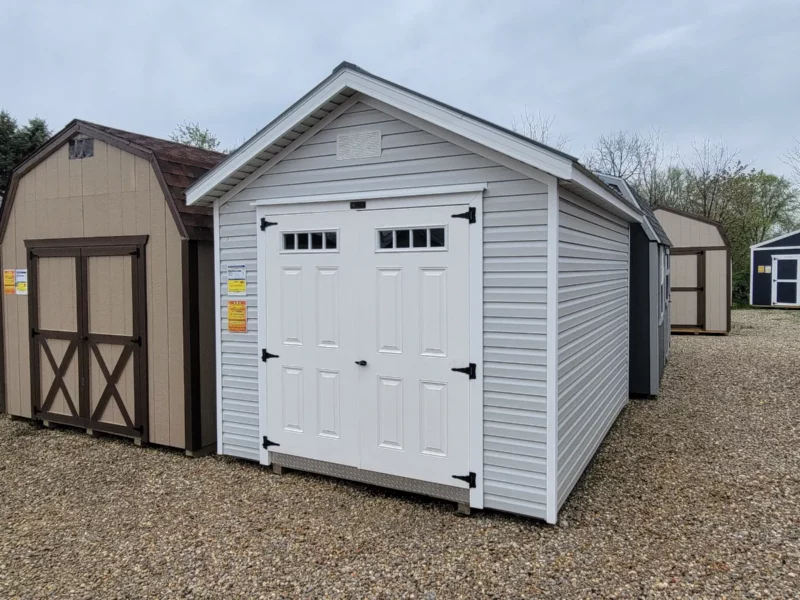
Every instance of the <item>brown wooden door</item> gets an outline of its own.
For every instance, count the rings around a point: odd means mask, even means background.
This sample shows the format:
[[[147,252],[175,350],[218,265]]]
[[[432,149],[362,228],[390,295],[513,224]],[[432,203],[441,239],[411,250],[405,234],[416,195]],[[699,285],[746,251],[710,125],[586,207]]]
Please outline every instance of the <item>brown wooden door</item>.
[[[690,327],[703,328],[705,324],[705,257],[703,251],[683,251],[677,249],[672,251],[670,268],[671,286],[671,327]]]
[[[30,293],[32,401],[34,414],[37,418],[148,440],[147,426],[145,326],[145,279],[144,240],[138,238],[101,238],[29,242],[29,280]]]

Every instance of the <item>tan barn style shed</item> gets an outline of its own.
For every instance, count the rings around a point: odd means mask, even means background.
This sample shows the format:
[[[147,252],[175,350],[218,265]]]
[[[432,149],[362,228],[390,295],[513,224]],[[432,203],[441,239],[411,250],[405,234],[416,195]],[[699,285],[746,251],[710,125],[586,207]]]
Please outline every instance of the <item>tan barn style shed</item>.
[[[696,333],[725,334],[731,331],[731,246],[721,223],[697,215],[671,208],[659,207],[654,212],[673,244],[670,269],[671,311],[671,329],[673,333]]]
[[[223,158],[222,154],[81,121],[75,119],[12,171],[7,195],[0,209],[0,258],[4,275],[1,324],[2,344],[0,409],[7,414],[130,437],[137,441],[179,448],[193,455],[216,447],[214,343],[213,220],[210,209],[185,206],[184,190]]]

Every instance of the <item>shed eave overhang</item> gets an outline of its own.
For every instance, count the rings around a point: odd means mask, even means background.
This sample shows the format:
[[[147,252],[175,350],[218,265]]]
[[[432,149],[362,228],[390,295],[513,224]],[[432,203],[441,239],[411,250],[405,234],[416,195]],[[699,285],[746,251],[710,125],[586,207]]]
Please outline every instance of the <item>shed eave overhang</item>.
[[[186,195],[188,205],[209,206],[222,197],[231,197],[247,178],[305,131],[311,128],[333,110],[355,94],[362,94],[380,101],[538,170],[551,175],[580,189],[583,195],[628,221],[641,222],[643,217],[638,210],[621,199],[600,180],[579,164],[575,158],[510,131],[370,74],[349,63],[344,63],[329,76],[188,189]]]

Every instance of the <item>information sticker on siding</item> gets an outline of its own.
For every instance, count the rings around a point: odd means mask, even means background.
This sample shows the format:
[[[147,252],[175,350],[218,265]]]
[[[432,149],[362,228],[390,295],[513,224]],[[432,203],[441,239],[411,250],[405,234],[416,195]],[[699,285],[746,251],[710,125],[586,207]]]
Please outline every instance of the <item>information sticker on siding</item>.
[[[28,295],[28,284],[27,269],[17,269],[15,275],[15,281],[16,295]]]
[[[233,265],[227,267],[227,291],[229,295],[246,295],[247,290],[246,277],[246,265]]]
[[[373,130],[371,131],[364,131],[346,134],[341,134],[337,136],[337,160],[359,159],[364,158],[377,157],[381,156],[381,130]]]
[[[16,271],[13,269],[6,269],[3,271],[4,281],[4,295],[14,295],[16,292],[16,282],[15,275]]]
[[[227,317],[228,315],[228,332],[237,333],[247,333],[247,308],[246,301],[237,300],[235,301],[228,301]]]
[[[763,265],[759,265],[758,268],[758,273],[765,273],[765,266]]]

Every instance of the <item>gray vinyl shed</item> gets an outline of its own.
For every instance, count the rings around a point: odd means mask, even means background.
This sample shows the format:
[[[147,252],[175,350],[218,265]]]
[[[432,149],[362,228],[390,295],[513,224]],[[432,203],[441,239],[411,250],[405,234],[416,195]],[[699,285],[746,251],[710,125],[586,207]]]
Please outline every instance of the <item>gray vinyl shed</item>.
[[[632,397],[655,397],[659,394],[660,383],[669,354],[670,344],[670,253],[671,243],[666,233],[645,199],[624,178],[603,174],[597,174],[603,181],[640,209],[645,217],[642,223],[632,224],[630,232],[631,255],[630,262],[630,348],[629,390]]]
[[[628,398],[629,224],[642,222],[642,213],[570,156],[369,73],[346,62],[186,191],[189,205],[213,207],[217,282],[219,452],[283,469],[292,468],[421,493],[458,502],[460,509],[490,508],[557,522],[557,514]]]

